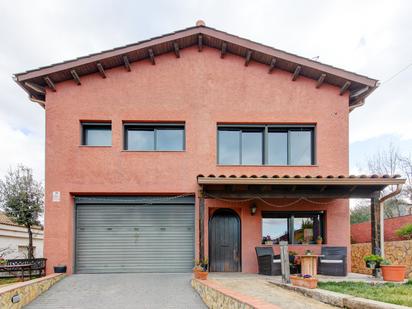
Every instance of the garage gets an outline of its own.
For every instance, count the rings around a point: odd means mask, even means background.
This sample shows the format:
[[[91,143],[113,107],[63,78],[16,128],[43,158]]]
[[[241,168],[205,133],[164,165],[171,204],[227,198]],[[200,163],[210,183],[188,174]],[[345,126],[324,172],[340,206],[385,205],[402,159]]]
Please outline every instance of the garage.
[[[75,197],[76,208],[75,249],[75,273],[116,273],[161,272],[167,273],[190,272],[193,266],[195,228],[194,224],[195,210],[193,196],[175,197],[149,197]]]

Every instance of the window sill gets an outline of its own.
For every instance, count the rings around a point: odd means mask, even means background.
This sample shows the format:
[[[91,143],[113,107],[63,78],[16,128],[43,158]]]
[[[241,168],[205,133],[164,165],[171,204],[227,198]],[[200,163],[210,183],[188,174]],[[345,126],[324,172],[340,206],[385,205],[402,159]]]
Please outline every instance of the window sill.
[[[111,145],[79,145],[79,148],[110,148],[113,146]]]
[[[123,150],[120,152],[131,153],[184,153],[187,151],[183,150],[164,150],[160,151],[150,150]]]
[[[314,165],[238,165],[232,164],[234,165],[226,164],[217,164],[218,167],[272,167],[270,168],[277,167],[283,168],[290,167],[300,167],[298,168],[305,167],[318,167],[320,166],[316,164]]]

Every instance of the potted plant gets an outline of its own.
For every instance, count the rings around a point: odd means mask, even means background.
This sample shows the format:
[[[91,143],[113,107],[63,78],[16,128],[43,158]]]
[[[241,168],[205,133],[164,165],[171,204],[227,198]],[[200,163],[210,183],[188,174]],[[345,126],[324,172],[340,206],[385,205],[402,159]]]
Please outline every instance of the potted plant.
[[[371,254],[373,255],[368,255],[364,257],[364,260],[367,268],[373,269],[380,268],[380,264],[383,259],[381,256],[375,255]]]
[[[290,276],[290,278],[292,285],[297,286],[313,289],[317,288],[318,279],[315,278],[310,275],[303,275],[299,274],[301,275],[296,275]]]
[[[66,265],[62,264],[58,264],[57,266],[54,266],[54,273],[66,273],[67,269]]]
[[[267,237],[263,237],[264,243],[266,245],[271,245],[273,244],[273,240],[272,242],[270,235],[265,236]]]
[[[402,282],[405,278],[406,266],[404,265],[391,265],[391,261],[385,259],[380,262],[380,263],[383,279],[385,281]]]
[[[193,269],[193,271],[195,279],[203,280],[207,280],[208,274],[208,262],[207,258],[206,258],[199,260],[195,260],[195,265]]]
[[[313,254],[312,250],[306,250],[305,253],[305,255],[312,255]]]
[[[316,240],[316,244],[321,245],[323,241],[323,240],[322,236],[319,235]]]

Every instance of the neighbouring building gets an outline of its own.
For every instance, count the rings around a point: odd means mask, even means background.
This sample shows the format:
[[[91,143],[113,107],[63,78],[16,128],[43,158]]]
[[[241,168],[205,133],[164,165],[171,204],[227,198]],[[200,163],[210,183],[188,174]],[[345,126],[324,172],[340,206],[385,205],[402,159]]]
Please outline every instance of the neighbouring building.
[[[412,215],[407,215],[391,218],[386,218],[384,221],[384,241],[392,241],[405,240],[396,234],[396,230],[397,230],[404,226],[408,224],[412,224]],[[371,224],[368,220],[368,222],[357,223],[355,224],[351,224],[351,239],[352,243],[367,243],[371,242]]]
[[[201,21],[196,26],[133,44],[16,74],[14,79],[28,93],[31,100],[40,104],[46,112],[46,143],[45,254],[49,273],[57,263],[67,264],[69,273],[142,272],[190,272],[195,258],[209,257],[211,271],[238,271],[253,273],[257,272],[256,246],[261,246],[263,237],[270,236],[277,253],[279,240],[288,240],[291,249],[302,253],[309,248],[319,253],[321,246],[345,246],[350,251],[349,197],[371,198],[375,252],[379,252],[379,192],[388,185],[402,184],[404,180],[391,176],[348,176],[348,136],[349,112],[364,104],[365,99],[378,85],[377,80],[279,50],[205,26]],[[323,237],[323,245],[316,245],[317,236]]]
[[[5,214],[2,212],[0,212],[0,257],[5,259],[28,258],[28,246],[29,242],[27,228],[26,228],[15,223]],[[35,258],[43,257],[43,231],[41,227],[36,226],[32,227],[33,237],[33,253]]]

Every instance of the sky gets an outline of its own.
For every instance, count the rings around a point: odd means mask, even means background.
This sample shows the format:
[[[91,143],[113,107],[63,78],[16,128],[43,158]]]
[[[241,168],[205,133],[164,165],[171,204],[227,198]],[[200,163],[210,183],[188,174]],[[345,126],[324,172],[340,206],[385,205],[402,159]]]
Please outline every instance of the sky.
[[[12,79],[12,74],[142,40],[192,26],[199,19],[204,20],[208,26],[309,58],[320,57],[318,61],[381,80],[381,86],[366,101],[366,105],[350,113],[350,166],[352,174],[364,170],[368,157],[392,144],[406,154],[412,153],[412,17],[412,1],[366,1],[325,1],[245,1],[219,0],[199,1],[195,0],[179,1],[110,1],[64,0],[12,1],[0,0],[0,122],[0,178],[9,168],[21,163],[32,168],[37,179],[44,180],[45,116],[42,107],[29,101],[27,95]]]

